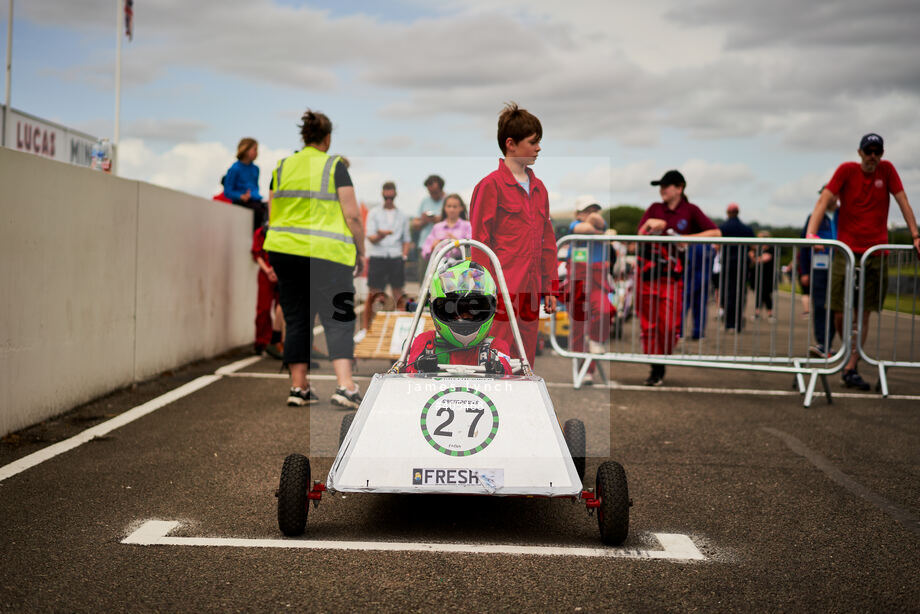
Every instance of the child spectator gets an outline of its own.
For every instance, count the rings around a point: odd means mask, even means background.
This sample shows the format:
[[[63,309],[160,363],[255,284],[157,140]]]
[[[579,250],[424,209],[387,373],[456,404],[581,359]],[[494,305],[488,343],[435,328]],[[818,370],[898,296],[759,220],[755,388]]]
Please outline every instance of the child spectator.
[[[832,354],[832,343],[835,336],[835,327],[828,317],[829,308],[828,291],[828,279],[829,257],[827,253],[816,252],[813,260],[814,249],[803,248],[798,251],[798,276],[805,298],[812,294],[814,336],[816,343],[809,347],[809,355],[824,359]],[[818,227],[817,234],[820,239],[836,240],[836,222],[833,216],[837,208],[839,198],[833,197],[828,201],[825,214]],[[811,217],[810,213],[801,232],[801,237],[805,238]],[[823,191],[825,185],[819,192]]]
[[[467,218],[467,210],[463,199],[457,194],[451,194],[444,199],[441,214],[442,221],[434,224],[422,248],[422,257],[427,260],[443,240],[470,239],[472,235],[472,228]],[[460,250],[452,250],[448,256],[455,259],[460,259]]]
[[[609,244],[602,242],[573,244],[569,263],[570,281],[566,308],[569,314],[571,328],[570,335],[572,352],[584,352],[586,341],[590,353],[603,354],[606,350],[605,345],[609,339],[610,320],[613,310],[607,294],[612,291],[607,282],[607,273],[609,266],[606,260],[610,250]],[[575,204],[575,216],[568,228],[570,234],[600,235],[606,233],[607,224],[600,212],[602,208],[594,197],[586,195],[577,198]],[[596,363],[592,362],[582,381],[583,384],[592,384]],[[585,252],[582,257],[574,257],[575,251]]]
[[[258,155],[258,143],[254,138],[245,137],[238,143],[237,160],[230,168],[224,178],[224,195],[234,203],[249,208],[253,210],[253,230],[258,229],[264,221],[267,208],[261,197],[259,189],[259,168],[253,163]]]
[[[683,258],[675,256],[674,246],[645,242],[641,246],[637,265],[638,307],[641,329],[641,338],[644,352],[649,355],[667,355],[672,353],[681,327],[683,310]],[[640,221],[638,231],[639,235],[652,235],[673,234],[694,237],[720,236],[721,232],[709,218],[695,205],[689,202],[685,193],[686,180],[678,170],[669,170],[658,180],[651,181],[651,185],[659,187],[661,201],[651,204]],[[665,364],[652,363],[649,376],[645,381],[646,386],[658,386],[662,384],[665,373]]]
[[[473,192],[470,209],[473,239],[482,242],[494,251],[502,268],[528,362],[533,365],[537,347],[539,304],[542,298],[548,313],[554,312],[557,304],[557,259],[556,239],[549,211],[549,202],[546,188],[529,167],[534,164],[541,150],[542,126],[537,117],[511,102],[502,110],[498,121],[497,140],[504,159],[499,161],[498,168],[479,182]],[[500,301],[493,334],[513,348],[513,355],[518,353],[506,309]],[[473,249],[473,260],[482,264],[491,272],[491,261],[484,253]]]
[[[283,356],[283,349],[281,325],[283,321],[283,316],[279,300],[278,279],[274,269],[270,266],[268,253],[263,249],[267,227],[267,223],[257,228],[253,235],[253,241],[251,252],[254,261],[259,265],[257,301],[256,308],[254,353],[259,355],[263,352],[276,359],[282,360]]]
[[[439,364],[472,365],[483,365],[488,373],[503,374],[512,374],[508,346],[503,340],[488,336],[496,310],[496,286],[490,274],[480,265],[466,260],[441,271],[432,281],[430,292],[430,304],[435,330],[423,332],[414,338],[410,349],[406,372],[437,372]]]

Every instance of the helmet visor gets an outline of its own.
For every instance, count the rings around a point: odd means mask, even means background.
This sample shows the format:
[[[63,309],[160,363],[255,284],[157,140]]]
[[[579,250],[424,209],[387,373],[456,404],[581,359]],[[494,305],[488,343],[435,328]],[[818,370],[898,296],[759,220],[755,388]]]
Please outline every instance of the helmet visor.
[[[432,306],[435,317],[443,322],[450,323],[468,323],[478,325],[486,321],[495,314],[496,302],[494,297],[479,295],[461,297],[451,296],[434,299]]]
[[[485,290],[486,282],[486,272],[481,269],[470,267],[459,272],[448,269],[443,271],[438,275],[444,294],[455,293],[463,293],[472,292],[481,293]]]

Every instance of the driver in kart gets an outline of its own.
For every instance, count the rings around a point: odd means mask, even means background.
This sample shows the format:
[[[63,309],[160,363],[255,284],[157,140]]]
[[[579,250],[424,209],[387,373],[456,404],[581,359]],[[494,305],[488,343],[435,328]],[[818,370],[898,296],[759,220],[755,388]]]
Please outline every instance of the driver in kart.
[[[479,264],[468,261],[464,261],[437,272],[431,284],[430,295],[430,308],[435,330],[421,333],[413,339],[405,371],[409,373],[438,371],[438,364],[484,366],[487,373],[511,375],[512,371],[509,348],[503,340],[488,336],[496,310],[497,300],[496,286],[490,273]]]

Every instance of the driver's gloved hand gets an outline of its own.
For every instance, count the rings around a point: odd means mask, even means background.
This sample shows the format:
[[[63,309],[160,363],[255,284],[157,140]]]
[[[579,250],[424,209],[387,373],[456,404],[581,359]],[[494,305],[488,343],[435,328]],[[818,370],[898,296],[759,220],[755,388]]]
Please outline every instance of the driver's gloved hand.
[[[497,353],[493,350],[490,350],[488,359],[485,362],[485,369],[487,373],[494,374],[505,374],[504,366],[499,358]]]
[[[430,373],[438,372],[438,359],[436,355],[421,355],[416,361],[416,368],[419,372]]]

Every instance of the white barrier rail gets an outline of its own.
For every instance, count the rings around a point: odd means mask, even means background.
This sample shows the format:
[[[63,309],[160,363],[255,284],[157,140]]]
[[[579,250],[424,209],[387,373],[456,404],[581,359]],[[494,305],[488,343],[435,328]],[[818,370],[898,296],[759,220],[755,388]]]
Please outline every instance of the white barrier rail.
[[[920,282],[920,261],[912,245],[883,244],[874,246],[865,252],[860,259],[857,325],[857,344],[860,357],[868,363],[878,368],[879,380],[876,388],[887,398],[889,391],[886,369],[893,367],[920,368]],[[872,290],[867,284],[867,275],[874,268],[878,268],[878,274],[885,280],[880,291],[869,294]],[[864,318],[872,311],[878,311],[874,325],[868,322],[868,329],[864,329]],[[882,342],[883,333],[891,333],[892,342],[883,349]],[[892,310],[885,311],[886,301]],[[867,333],[872,333],[871,341]]]
[[[794,374],[806,407],[811,405],[818,377],[822,378],[827,399],[832,400],[825,377],[841,370],[849,357],[850,343],[841,343],[836,352],[828,352],[834,326],[829,316],[817,328],[810,313],[806,320],[798,306],[804,296],[826,308],[830,302],[830,284],[810,285],[806,295],[797,291],[797,268],[801,256],[810,256],[810,270],[831,276],[835,265],[840,268],[840,259],[829,256],[839,253],[843,258],[845,284],[854,284],[855,259],[851,250],[840,241],[803,239],[655,236],[568,235],[556,242],[561,252],[566,251],[565,307],[570,319],[569,347],[563,349],[555,335],[550,335],[550,343],[558,354],[573,359],[573,385],[579,389],[588,373],[595,370],[594,361],[645,363]],[[844,306],[844,337],[849,339],[852,333],[853,297],[847,295]],[[621,247],[616,265],[611,266],[609,245],[616,241]],[[712,263],[717,257],[721,263],[717,282],[711,281]],[[684,317],[688,310],[694,311],[692,320]],[[552,315],[552,330],[556,330],[556,315]],[[787,278],[785,262],[791,273]]]

